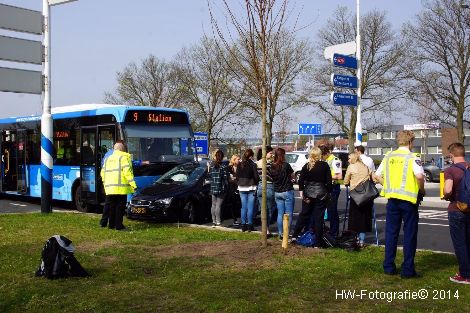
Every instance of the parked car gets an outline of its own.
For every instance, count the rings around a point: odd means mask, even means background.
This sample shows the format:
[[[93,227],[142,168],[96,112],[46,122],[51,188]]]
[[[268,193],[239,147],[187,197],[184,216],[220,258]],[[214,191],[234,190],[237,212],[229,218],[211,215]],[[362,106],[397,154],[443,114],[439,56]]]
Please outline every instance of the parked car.
[[[190,162],[179,165],[164,174],[152,185],[142,190],[137,194],[132,197],[127,208],[127,217],[131,219],[152,220],[161,222],[172,221],[178,221],[192,223],[200,223],[211,218],[211,206],[210,183],[207,170],[207,162],[204,161],[200,162]],[[226,212],[227,203],[223,203],[222,207],[224,216],[231,216],[230,212]]]
[[[292,152],[286,152],[285,157],[286,162],[290,164],[294,172],[295,176],[295,183],[298,183],[298,181],[302,167],[308,162],[308,152],[306,151],[296,151]]]

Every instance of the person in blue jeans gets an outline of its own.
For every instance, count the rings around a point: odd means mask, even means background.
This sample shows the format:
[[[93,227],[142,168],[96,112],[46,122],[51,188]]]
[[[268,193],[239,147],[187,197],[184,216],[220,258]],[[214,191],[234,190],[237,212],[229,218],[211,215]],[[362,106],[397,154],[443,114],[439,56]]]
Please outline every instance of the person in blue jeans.
[[[470,164],[465,161],[465,147],[460,143],[453,143],[448,148],[453,165],[445,169],[444,174],[444,198],[450,201],[448,208],[448,213],[449,229],[459,267],[459,272],[449,278],[452,282],[464,284],[470,284],[470,209],[466,212],[460,210],[457,201],[462,191],[460,187],[461,181],[464,176],[464,171]]]
[[[293,184],[294,178],[294,172],[290,164],[285,161],[285,150],[281,148],[276,148],[274,156],[274,160],[271,169],[272,180],[273,178],[275,200],[278,211],[277,223],[279,239],[282,239],[283,229],[283,214],[289,214],[289,231],[290,233],[292,223],[295,200]]]
[[[254,228],[253,224],[255,195],[259,179],[256,164],[252,161],[254,154],[252,149],[248,149],[243,153],[242,162],[236,167],[236,178],[241,201],[241,212],[242,232],[246,231],[251,232]]]
[[[271,222],[272,213],[274,205],[274,188],[273,181],[271,175],[271,169],[273,158],[273,148],[270,146],[266,146],[266,170],[267,168],[266,178],[267,182],[266,187],[266,196],[267,224],[268,228],[267,231],[267,235],[270,236],[269,226]],[[262,173],[262,149],[259,149],[257,153],[257,167],[258,175],[260,178],[257,189],[257,194],[258,210],[261,210],[262,204],[262,179],[261,181]]]

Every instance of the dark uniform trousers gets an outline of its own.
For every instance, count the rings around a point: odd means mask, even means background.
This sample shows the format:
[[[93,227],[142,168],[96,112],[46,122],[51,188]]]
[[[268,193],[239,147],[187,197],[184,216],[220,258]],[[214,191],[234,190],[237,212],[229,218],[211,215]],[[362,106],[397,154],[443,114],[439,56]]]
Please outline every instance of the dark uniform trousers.
[[[108,228],[115,229],[119,230],[124,228],[123,223],[123,219],[124,211],[126,207],[127,199],[127,195],[106,195],[105,206],[109,207],[109,223]]]
[[[399,234],[400,232],[402,221],[404,222],[403,229],[404,233],[403,242],[403,249],[404,257],[401,269],[401,276],[408,277],[416,275],[414,260],[417,246],[417,238],[419,215],[418,210],[418,206],[408,201],[390,198],[388,201],[386,208],[385,251],[385,258],[383,264],[384,272],[389,273],[394,273],[396,270],[395,260]]]

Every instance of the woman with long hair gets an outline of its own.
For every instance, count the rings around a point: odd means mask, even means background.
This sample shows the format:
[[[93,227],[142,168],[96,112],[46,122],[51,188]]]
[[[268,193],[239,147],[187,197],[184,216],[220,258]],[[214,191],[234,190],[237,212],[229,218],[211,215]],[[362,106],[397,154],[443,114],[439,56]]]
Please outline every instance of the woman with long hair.
[[[273,180],[271,174],[271,169],[273,158],[273,148],[270,146],[266,146],[266,170],[267,168],[266,178],[267,182],[266,187],[266,200],[267,222],[268,227],[267,232],[268,236],[271,236],[270,232],[269,227],[271,219],[274,202],[274,189]],[[262,178],[262,150],[259,148],[257,156],[257,161],[256,163],[259,177]],[[258,210],[261,210],[262,202],[262,180],[260,179],[257,190]]]
[[[277,219],[279,239],[282,239],[283,229],[283,214],[289,214],[289,231],[290,231],[292,222],[295,200],[293,184],[294,176],[294,172],[290,164],[285,161],[285,150],[281,148],[276,148],[274,156],[274,160],[271,169],[271,173],[274,186],[274,196],[278,211],[278,215]]]
[[[312,214],[314,218],[315,240],[315,246],[319,247],[323,247],[323,233],[324,215],[332,188],[332,178],[329,164],[321,160],[322,151],[317,147],[315,147],[310,150],[308,162],[302,167],[299,178],[299,190],[302,201],[302,209],[299,215],[293,235],[295,239],[310,222]]]
[[[256,189],[259,179],[258,173],[255,164],[252,159],[254,154],[252,149],[248,149],[243,153],[242,162],[236,167],[236,175],[237,183],[241,201],[241,214],[242,232],[246,231],[250,232],[255,229],[253,228],[254,202]]]
[[[230,159],[228,167],[229,177],[229,188],[226,200],[224,203],[224,207],[230,211],[233,219],[233,225],[238,225],[237,216],[240,211],[241,207],[240,197],[237,188],[238,188],[236,180],[236,170],[242,160],[238,154],[234,154]]]
[[[365,236],[365,232],[372,232],[372,214],[373,200],[359,206],[358,206],[351,197],[350,201],[348,223],[348,229],[358,234],[358,242],[360,247],[364,246]],[[361,183],[370,179],[372,171],[363,163],[358,153],[351,153],[349,156],[349,165],[346,172],[344,182],[345,185],[349,185],[351,191],[355,189]]]
[[[228,178],[229,174],[227,168],[222,163],[224,155],[221,150],[217,150],[214,155],[214,159],[212,163],[209,168],[210,183],[212,199],[211,212],[213,224],[213,227],[220,226],[221,224],[221,211],[222,203],[227,192],[228,186]]]

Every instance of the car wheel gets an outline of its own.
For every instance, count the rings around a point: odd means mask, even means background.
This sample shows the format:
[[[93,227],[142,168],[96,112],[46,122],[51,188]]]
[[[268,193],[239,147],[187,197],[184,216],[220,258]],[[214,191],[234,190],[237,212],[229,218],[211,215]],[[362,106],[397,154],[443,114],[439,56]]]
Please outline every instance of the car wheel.
[[[432,182],[432,174],[431,176],[430,172],[426,171],[424,172],[425,178],[425,180],[428,182]]]
[[[197,216],[195,207],[193,203],[191,202],[187,202],[183,210],[184,214],[186,217],[187,222],[193,224],[197,222]]]

